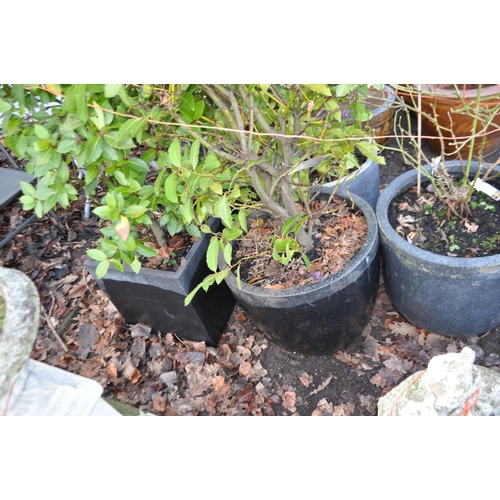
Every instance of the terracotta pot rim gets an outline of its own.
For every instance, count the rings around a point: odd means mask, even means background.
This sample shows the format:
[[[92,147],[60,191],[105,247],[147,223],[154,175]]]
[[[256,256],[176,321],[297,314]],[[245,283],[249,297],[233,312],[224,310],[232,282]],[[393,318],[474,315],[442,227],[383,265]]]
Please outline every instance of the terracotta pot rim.
[[[440,87],[440,86],[449,84],[420,84],[422,92],[427,92],[435,94],[441,97],[456,101],[460,100],[456,96],[455,90]],[[483,84],[481,92],[481,98],[489,98],[496,97],[500,98],[500,84]],[[465,93],[461,92],[464,99],[476,99],[477,95],[477,89],[465,89]],[[459,88],[460,90],[460,84],[457,84]]]

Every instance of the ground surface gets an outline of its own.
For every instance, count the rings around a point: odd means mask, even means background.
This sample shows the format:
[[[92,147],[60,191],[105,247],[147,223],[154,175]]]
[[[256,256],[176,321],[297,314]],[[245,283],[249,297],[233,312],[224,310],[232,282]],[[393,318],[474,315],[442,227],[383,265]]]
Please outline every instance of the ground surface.
[[[59,223],[47,216],[37,220],[0,251],[0,265],[20,269],[37,284],[42,304],[39,334],[32,354],[33,358],[98,381],[104,388],[104,396],[158,415],[377,415],[377,399],[413,373],[424,369],[432,356],[461,350],[466,344],[476,352],[476,363],[500,371],[500,328],[478,337],[461,339],[444,337],[416,328],[398,315],[386,295],[382,281],[372,316],[362,335],[344,350],[329,356],[303,356],[279,347],[260,333],[237,305],[217,348],[207,347],[203,344],[184,341],[167,332],[153,334],[146,325],[127,325],[84,268],[85,250],[95,242],[97,221],[82,221],[83,202],[66,212],[58,211]],[[385,186],[391,179],[409,168],[403,163],[401,155],[386,151],[387,165],[381,167],[381,186]],[[27,217],[18,204],[13,204],[0,213],[0,238]],[[0,153],[0,166],[9,165]]]

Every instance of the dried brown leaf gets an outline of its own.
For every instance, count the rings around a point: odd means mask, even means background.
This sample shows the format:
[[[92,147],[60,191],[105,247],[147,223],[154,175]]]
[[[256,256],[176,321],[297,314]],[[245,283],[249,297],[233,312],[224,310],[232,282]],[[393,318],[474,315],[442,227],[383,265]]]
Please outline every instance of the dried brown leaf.
[[[282,405],[284,408],[289,410],[295,407],[296,401],[296,393],[291,391],[286,391],[283,396],[283,401]]]
[[[333,411],[332,415],[335,416],[350,416],[355,410],[355,405],[351,403],[344,403],[346,404],[342,404],[333,407]]]
[[[402,374],[408,373],[413,367],[413,362],[408,360],[404,360],[396,356],[392,356],[383,363],[389,370],[401,373]]]
[[[224,376],[222,376],[216,375],[212,381],[212,392],[217,395],[220,396],[224,396],[229,391],[230,385],[230,380],[226,380]]]
[[[312,411],[312,416],[332,416],[334,411],[333,404],[328,402],[325,398],[322,398],[318,403],[316,409]]]
[[[163,396],[159,395],[155,398],[155,399],[153,403],[153,411],[156,413],[163,414],[166,410],[168,405],[166,400]]]
[[[80,330],[77,337],[77,343],[79,347],[78,355],[80,359],[85,359],[89,353],[95,349],[95,344],[99,338],[99,333],[95,325],[90,323],[86,323]]]
[[[375,412],[377,404],[377,399],[374,397],[370,395],[359,395],[360,404],[365,410],[371,414]]]
[[[312,377],[308,374],[305,371],[303,374],[299,376],[299,379],[304,387],[309,387],[309,386],[312,381]]]
[[[112,378],[117,378],[118,376],[118,371],[116,363],[112,361],[111,361],[109,362],[108,363],[106,369],[108,376],[110,376]]]
[[[123,370],[122,374],[126,379],[130,379],[135,374],[136,368],[131,361],[129,357],[123,365]]]
[[[467,229],[467,232],[471,233],[475,233],[479,227],[476,223],[472,222],[465,221],[464,224]]]
[[[247,376],[251,371],[252,367],[251,363],[247,361],[244,361],[240,363],[239,368],[239,374],[242,376]]]
[[[375,375],[369,381],[376,386],[383,388],[386,387],[391,387],[397,384],[398,381],[402,378],[402,374],[383,368]]]
[[[141,378],[141,374],[139,370],[137,369],[135,369],[133,373],[129,378],[130,382],[134,384],[137,383],[140,378]]]
[[[268,372],[265,368],[263,368],[260,361],[257,361],[252,367],[251,371],[249,376],[250,380],[254,380],[259,379],[266,376]]]
[[[253,394],[253,387],[250,385],[242,389],[237,393],[236,398],[238,404],[248,403],[250,402],[254,399]]]
[[[323,383],[319,385],[317,389],[313,390],[309,395],[310,396],[318,393],[323,390],[328,386],[331,381],[333,377],[331,374]]]
[[[389,325],[389,330],[393,333],[400,335],[418,336],[418,332],[417,328],[413,325],[405,321],[401,322],[394,322]]]
[[[212,384],[213,384],[215,373],[218,368],[217,366],[209,365],[200,366],[193,363],[190,363],[185,366],[185,370],[188,383],[188,387],[187,391],[192,397],[200,396],[209,389]]]
[[[347,364],[352,367],[355,367],[356,365],[355,361],[353,359],[346,351],[342,350],[334,354],[335,358],[340,361]]]

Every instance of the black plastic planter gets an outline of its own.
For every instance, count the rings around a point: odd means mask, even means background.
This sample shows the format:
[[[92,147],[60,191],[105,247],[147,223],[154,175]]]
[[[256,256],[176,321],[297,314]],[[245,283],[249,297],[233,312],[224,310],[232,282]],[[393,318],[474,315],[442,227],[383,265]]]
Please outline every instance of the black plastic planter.
[[[345,347],[353,341],[361,334],[371,315],[378,291],[379,277],[378,234],[375,214],[368,203],[356,195],[352,195],[352,200],[362,211],[368,222],[368,232],[366,241],[354,258],[338,273],[316,283],[297,288],[273,290],[242,283],[239,288],[234,274],[230,273],[226,280],[231,290],[251,320],[277,344],[291,351],[305,354],[326,355]],[[220,268],[225,268],[224,259],[219,259]]]
[[[438,255],[414,246],[398,235],[389,222],[388,217],[389,205],[397,195],[415,185],[417,181],[417,171],[409,171],[393,180],[381,193],[377,206],[377,216],[379,225],[383,275],[388,296],[397,310],[408,320],[415,325],[437,334],[456,337],[465,337],[484,333],[500,325],[500,255],[474,258],[463,258]],[[458,161],[445,162],[450,174],[462,175],[462,164]],[[477,162],[473,162],[471,171],[476,173],[478,166]]]
[[[188,306],[184,306],[184,299],[210,272],[206,264],[206,252],[211,235],[205,235],[197,240],[186,255],[186,264],[174,272],[144,268],[137,274],[128,268],[122,273],[111,267],[102,279],[97,279],[95,273],[98,263],[91,259],[86,259],[85,266],[127,322],[131,324],[142,323],[147,324],[155,330],[164,333],[174,333],[181,339],[204,342],[208,345],[216,346],[232,312],[236,301],[225,283],[211,285],[207,292],[200,290]],[[216,219],[209,222],[211,228],[215,231],[220,222]]]

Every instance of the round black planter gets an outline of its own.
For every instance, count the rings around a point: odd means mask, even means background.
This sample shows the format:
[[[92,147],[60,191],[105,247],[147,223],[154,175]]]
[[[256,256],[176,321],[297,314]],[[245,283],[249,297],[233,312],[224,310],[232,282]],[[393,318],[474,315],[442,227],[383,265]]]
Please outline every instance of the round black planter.
[[[463,258],[438,255],[414,246],[398,235],[389,222],[388,217],[388,209],[393,199],[400,193],[415,185],[417,181],[417,170],[407,172],[393,180],[380,195],[376,211],[379,227],[382,262],[382,271],[387,293],[395,308],[408,320],[415,325],[437,334],[456,337],[465,337],[484,333],[500,325],[500,255],[475,258]],[[458,161],[446,162],[449,173],[462,176],[462,164]],[[471,171],[476,173],[478,166],[477,162],[473,162]]]
[[[378,291],[379,277],[378,234],[375,214],[368,203],[356,195],[351,195],[356,206],[361,209],[368,222],[368,233],[365,243],[354,258],[340,271],[334,275],[316,283],[297,288],[272,290],[242,283],[239,289],[234,273],[230,273],[226,281],[232,292],[251,320],[277,344],[291,351],[305,354],[324,355],[329,354],[345,347],[361,334],[371,315]],[[226,268],[223,258],[218,261],[221,268]]]

